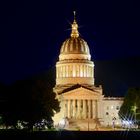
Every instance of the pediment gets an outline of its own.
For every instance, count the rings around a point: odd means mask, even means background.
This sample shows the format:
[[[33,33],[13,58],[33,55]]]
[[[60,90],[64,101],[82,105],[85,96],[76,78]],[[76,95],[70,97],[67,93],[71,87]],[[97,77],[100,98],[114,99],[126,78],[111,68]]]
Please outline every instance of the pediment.
[[[68,99],[98,99],[103,97],[103,96],[99,91],[89,90],[85,88],[81,87],[78,88],[73,90],[63,93],[62,97],[63,95],[63,98]]]

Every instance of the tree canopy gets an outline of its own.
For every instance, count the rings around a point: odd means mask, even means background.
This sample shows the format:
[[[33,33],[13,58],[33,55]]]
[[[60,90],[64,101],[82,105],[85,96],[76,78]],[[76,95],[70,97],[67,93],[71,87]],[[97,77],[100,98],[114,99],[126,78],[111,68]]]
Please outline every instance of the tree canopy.
[[[124,99],[124,101],[120,109],[119,114],[119,115],[121,119],[132,120],[134,121],[135,119],[136,121],[140,120],[140,88],[136,88],[137,87],[133,88],[129,88],[126,95]]]
[[[45,124],[49,127],[48,128],[52,127],[53,123],[52,118],[54,114],[54,112],[58,112],[60,108],[59,107],[59,103],[57,99],[56,100],[56,95],[53,91],[53,85],[51,80],[49,80],[50,76],[48,79],[47,75],[41,76],[33,77],[27,80],[21,80],[16,82],[12,85],[8,87],[7,93],[6,104],[6,109],[5,107],[3,114],[2,112],[3,122],[6,125],[11,125],[15,127],[16,129],[17,121],[24,121],[28,123],[28,128],[32,129],[34,124],[39,122],[43,119],[44,119],[49,123]]]

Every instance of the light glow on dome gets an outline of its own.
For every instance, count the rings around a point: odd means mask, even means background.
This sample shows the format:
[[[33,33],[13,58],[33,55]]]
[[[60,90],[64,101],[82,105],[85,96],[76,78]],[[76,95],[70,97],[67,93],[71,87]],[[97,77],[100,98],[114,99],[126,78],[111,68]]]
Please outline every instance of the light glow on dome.
[[[89,48],[87,42],[79,36],[78,27],[78,25],[75,18],[72,24],[71,36],[63,42],[61,48],[60,52],[59,59],[58,63],[56,65],[57,71],[58,75],[57,73],[56,83],[57,85],[70,84],[82,84],[86,83],[92,85],[92,84],[94,85],[93,69],[92,68],[94,67],[94,63],[91,61],[91,57]]]

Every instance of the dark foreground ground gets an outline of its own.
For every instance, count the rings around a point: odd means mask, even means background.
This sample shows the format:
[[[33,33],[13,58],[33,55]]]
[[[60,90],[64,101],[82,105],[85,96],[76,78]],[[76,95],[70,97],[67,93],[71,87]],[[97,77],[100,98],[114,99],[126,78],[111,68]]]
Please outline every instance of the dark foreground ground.
[[[20,139],[29,140],[48,140],[83,140],[81,139],[86,140],[136,140],[140,139],[140,131],[93,131],[95,132],[91,131],[38,131],[34,132],[20,131],[16,131],[10,130],[6,131],[0,130],[0,140],[16,140],[14,139],[22,140]]]

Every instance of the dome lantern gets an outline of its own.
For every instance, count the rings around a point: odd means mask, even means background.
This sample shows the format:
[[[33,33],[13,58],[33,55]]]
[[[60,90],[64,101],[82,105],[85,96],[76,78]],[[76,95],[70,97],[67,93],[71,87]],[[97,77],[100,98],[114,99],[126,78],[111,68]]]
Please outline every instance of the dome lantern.
[[[71,36],[72,37],[76,38],[79,37],[78,26],[77,22],[76,21],[76,12],[74,10],[74,20],[72,26],[71,24],[72,29]]]

